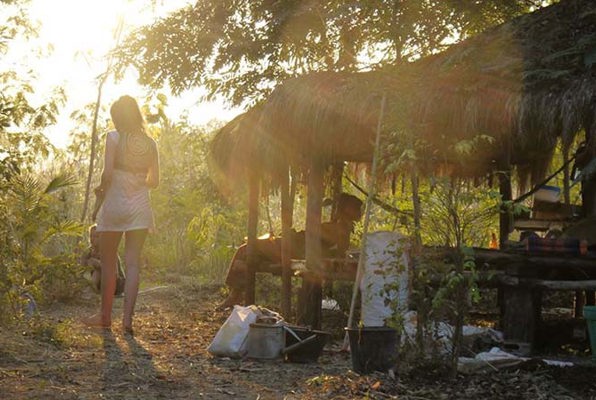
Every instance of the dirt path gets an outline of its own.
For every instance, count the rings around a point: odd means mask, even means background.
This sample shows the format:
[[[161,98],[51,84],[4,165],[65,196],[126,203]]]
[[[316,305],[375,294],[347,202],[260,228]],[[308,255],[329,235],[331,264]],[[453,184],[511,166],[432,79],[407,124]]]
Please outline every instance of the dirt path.
[[[80,317],[94,311],[98,300],[94,295],[75,304],[57,304],[42,311],[42,319],[21,332],[0,330],[0,398],[5,399],[320,399],[388,398],[415,399],[539,398],[554,399],[596,398],[596,386],[593,382],[594,368],[583,368],[564,371],[541,367],[528,371],[507,371],[485,376],[461,377],[454,381],[445,380],[445,376],[422,371],[396,381],[381,373],[361,377],[349,371],[350,361],[348,354],[327,349],[316,364],[294,364],[277,361],[266,362],[213,358],[205,350],[229,312],[213,311],[222,297],[216,287],[200,287],[187,282],[144,292],[139,299],[134,338],[123,336],[117,323],[112,333],[92,331],[77,322]],[[122,299],[116,299],[115,315],[121,315]]]
[[[2,331],[0,358],[0,398],[62,399],[157,399],[161,398],[192,399],[202,398],[211,399],[252,399],[305,398],[300,388],[307,384],[308,380],[323,374],[337,375],[348,370],[350,355],[326,352],[316,365],[285,364],[280,361],[257,362],[214,358],[207,353],[206,348],[229,313],[214,311],[216,304],[222,299],[217,288],[184,285],[158,288],[141,294],[138,303],[134,338],[122,334],[117,323],[111,333],[104,333],[88,329],[77,322],[81,316],[95,311],[97,298],[93,295],[89,300],[73,305],[56,305],[44,311],[44,319],[24,335],[13,332]],[[115,299],[115,315],[121,315],[122,299]]]

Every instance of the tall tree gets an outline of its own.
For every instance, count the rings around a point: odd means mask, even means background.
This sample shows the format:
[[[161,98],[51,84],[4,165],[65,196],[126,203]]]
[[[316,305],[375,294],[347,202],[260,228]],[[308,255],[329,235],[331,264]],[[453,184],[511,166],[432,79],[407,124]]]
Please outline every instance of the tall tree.
[[[254,103],[269,93],[275,84],[289,77],[317,70],[350,71],[378,67],[388,63],[405,62],[440,50],[449,43],[473,34],[537,7],[544,2],[539,0],[382,0],[376,1],[254,0],[199,0],[194,6],[190,6],[152,24],[135,31],[118,51],[121,69],[132,64],[139,72],[140,83],[154,87],[168,85],[175,94],[192,87],[206,86],[210,96],[221,95],[235,105]]]
[[[57,90],[44,103],[37,105],[29,100],[34,91],[35,74],[23,68],[15,67],[9,64],[0,66],[0,157],[4,160],[11,159],[21,167],[29,166],[38,161],[37,156],[42,155],[48,155],[51,147],[42,132],[44,128],[56,122],[57,115],[60,107],[66,99],[63,90]],[[34,25],[28,18],[25,5],[29,1],[21,0],[0,0],[0,57],[5,57],[10,51],[10,45],[18,38],[27,39],[38,35]]]

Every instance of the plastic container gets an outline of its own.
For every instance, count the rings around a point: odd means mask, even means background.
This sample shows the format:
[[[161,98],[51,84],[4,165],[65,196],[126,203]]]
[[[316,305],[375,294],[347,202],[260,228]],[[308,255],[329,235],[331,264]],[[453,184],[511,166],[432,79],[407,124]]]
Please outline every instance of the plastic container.
[[[596,306],[583,306],[583,315],[586,320],[589,335],[592,354],[592,358],[596,358]]]
[[[285,327],[285,338],[286,346],[284,350],[285,356],[287,361],[297,363],[312,363],[317,362],[331,334],[328,332],[317,330],[312,330],[306,327],[290,326]],[[300,340],[300,341],[293,335],[295,334]]]
[[[275,359],[281,357],[281,352],[284,347],[284,331],[282,325],[278,325],[258,323],[251,323],[249,329],[247,343],[248,357],[258,359]]]
[[[352,367],[354,371],[362,374],[366,374],[375,371],[386,372],[395,367],[397,362],[399,337],[397,330],[387,327],[362,327],[360,328],[345,328],[348,333],[350,345]]]
[[[555,186],[544,185],[534,193],[534,198],[535,200],[547,202],[551,203],[555,203],[559,201],[561,189]]]

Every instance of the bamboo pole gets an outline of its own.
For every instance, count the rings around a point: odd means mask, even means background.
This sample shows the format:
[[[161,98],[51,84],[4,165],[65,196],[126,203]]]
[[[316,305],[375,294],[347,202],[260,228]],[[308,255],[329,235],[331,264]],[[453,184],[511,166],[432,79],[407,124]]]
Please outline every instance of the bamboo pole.
[[[366,258],[365,250],[366,248],[367,236],[370,219],[372,200],[375,194],[376,182],[376,173],[379,154],[380,138],[382,123],[384,116],[386,98],[386,94],[383,94],[377,127],[373,156],[371,176],[370,179],[368,193],[366,200],[365,212],[363,224],[363,232],[361,242],[361,249],[358,262],[356,277],[354,282],[348,321],[348,328],[353,328],[355,306],[359,285],[361,278],[363,265]],[[344,341],[344,348],[347,348],[347,334]]]

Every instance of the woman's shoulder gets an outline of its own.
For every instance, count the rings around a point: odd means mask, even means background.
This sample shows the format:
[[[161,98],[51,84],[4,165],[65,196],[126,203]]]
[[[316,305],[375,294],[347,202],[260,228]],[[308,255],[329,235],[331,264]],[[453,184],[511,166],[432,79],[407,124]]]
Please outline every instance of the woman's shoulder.
[[[106,136],[108,140],[112,141],[113,142],[118,143],[119,139],[119,135],[118,131],[114,130],[110,131],[109,131]]]

